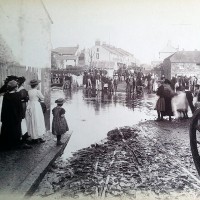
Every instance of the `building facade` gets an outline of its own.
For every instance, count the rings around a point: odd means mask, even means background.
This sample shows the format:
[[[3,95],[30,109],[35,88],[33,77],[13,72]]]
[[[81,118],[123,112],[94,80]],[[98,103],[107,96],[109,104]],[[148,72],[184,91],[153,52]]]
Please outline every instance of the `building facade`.
[[[37,78],[41,80],[40,88],[45,96],[45,100],[48,107],[50,107],[50,80],[51,58],[51,26],[53,22],[42,0],[30,0],[26,1],[18,0],[8,0],[6,1],[0,1],[0,25],[1,23],[0,32],[0,69],[1,73],[0,78],[0,85],[2,85],[4,81],[6,76],[10,75],[25,76],[27,81],[25,82],[27,83],[33,78]],[[29,85],[27,84],[24,86],[29,90]]]
[[[196,76],[199,80],[200,78],[200,51],[179,51],[177,52],[165,59],[164,60],[162,65],[163,71],[164,74],[166,78],[170,79],[177,74],[179,76],[185,76],[189,77],[192,76]]]
[[[73,67],[78,66],[79,60],[79,47],[78,45],[74,47],[59,47],[52,50],[52,55],[54,58],[58,69],[64,69],[68,67]]]
[[[135,66],[136,64],[136,60],[133,54],[130,53],[120,48],[116,48],[116,47],[103,43],[102,45],[100,41],[96,41],[94,46],[87,50],[86,55],[86,59],[90,67],[103,68],[109,70],[116,70],[120,67],[125,66]]]

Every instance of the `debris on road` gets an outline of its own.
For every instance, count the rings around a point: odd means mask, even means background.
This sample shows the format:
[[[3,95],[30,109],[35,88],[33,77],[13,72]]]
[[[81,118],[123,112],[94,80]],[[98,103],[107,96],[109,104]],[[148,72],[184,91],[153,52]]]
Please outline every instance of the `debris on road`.
[[[81,195],[91,197],[117,197],[125,195],[135,197],[138,191],[154,193],[159,200],[159,195],[169,195],[177,192],[188,193],[192,191],[195,192],[199,190],[200,184],[194,180],[192,176],[183,169],[183,167],[191,168],[193,164],[192,162],[184,152],[188,153],[189,149],[187,148],[183,150],[181,147],[176,147],[173,141],[169,142],[164,138],[152,137],[151,132],[151,125],[146,129],[146,133],[142,132],[142,128],[138,126],[133,127],[127,127],[117,128],[108,132],[107,135],[107,139],[98,144],[93,144],[89,147],[85,148],[73,153],[73,156],[65,162],[61,160],[57,160],[45,180],[44,181],[51,183],[50,192],[54,189],[54,193],[59,192],[64,196],[73,198],[77,198]],[[39,188],[38,195],[46,196],[49,193]],[[187,166],[183,166],[183,160],[185,161]],[[55,174],[53,179],[50,175]]]

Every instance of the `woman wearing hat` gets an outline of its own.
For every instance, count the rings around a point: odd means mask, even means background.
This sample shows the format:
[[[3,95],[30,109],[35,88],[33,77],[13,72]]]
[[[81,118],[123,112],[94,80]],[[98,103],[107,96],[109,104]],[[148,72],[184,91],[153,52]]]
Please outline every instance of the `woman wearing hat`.
[[[29,84],[30,84],[31,88],[28,92],[29,99],[26,111],[26,117],[28,134],[31,136],[33,144],[34,143],[40,143],[45,142],[42,138],[46,131],[44,117],[41,105],[39,101],[44,101],[44,97],[41,92],[41,91],[37,89],[40,82],[39,80],[34,79],[32,80],[31,80]]]
[[[1,126],[0,144],[0,148],[4,150],[6,149],[10,149],[15,148],[20,146],[21,142],[20,143],[21,137],[21,123],[23,115],[23,111],[21,101],[21,97],[19,93],[15,91],[17,91],[18,83],[14,80],[7,82],[7,91],[4,95],[3,99],[1,116],[2,128]]]

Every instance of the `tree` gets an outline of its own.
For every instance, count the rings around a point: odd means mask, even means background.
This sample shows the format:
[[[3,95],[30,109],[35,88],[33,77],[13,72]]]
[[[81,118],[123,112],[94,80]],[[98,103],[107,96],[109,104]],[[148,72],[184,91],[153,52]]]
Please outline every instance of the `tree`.
[[[93,57],[94,59],[95,53],[92,49],[88,49],[89,62],[89,66],[92,67]]]

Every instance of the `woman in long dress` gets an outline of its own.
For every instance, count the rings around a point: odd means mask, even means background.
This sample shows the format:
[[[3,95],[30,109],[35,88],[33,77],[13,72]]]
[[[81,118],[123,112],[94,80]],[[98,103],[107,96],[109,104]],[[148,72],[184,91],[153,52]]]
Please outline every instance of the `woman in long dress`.
[[[26,115],[27,125],[28,134],[31,136],[33,144],[34,143],[41,143],[46,141],[42,139],[42,138],[46,131],[44,117],[41,105],[39,101],[44,101],[44,97],[42,93],[37,89],[40,82],[39,80],[35,80],[35,79],[30,81],[31,90],[28,91],[29,99],[26,111]]]
[[[1,119],[2,125],[1,129],[0,142],[0,149],[2,150],[16,148],[20,147],[21,143],[21,127],[22,115],[23,109],[22,111],[21,97],[20,95],[17,91],[17,82],[14,80],[8,82],[7,87],[7,91],[4,95],[3,100],[1,114]]]
[[[172,89],[170,85],[171,85],[171,82],[167,79],[166,78],[163,85],[164,87],[164,91],[165,107],[165,111],[163,112],[163,116],[169,116],[169,121],[173,120],[171,118],[171,116],[173,116],[172,106],[171,102],[172,98],[175,94],[175,93]]]
[[[163,112],[165,112],[165,106],[164,91],[164,87],[162,83],[160,82],[158,83],[160,84],[157,90],[157,96],[159,96],[159,97],[156,103],[156,108],[155,108],[157,111],[158,117],[156,121],[163,121]]]
[[[13,80],[17,81],[18,77],[16,76],[10,75],[12,76],[8,76],[4,81],[4,84],[3,85],[0,89],[0,135],[1,133],[1,124],[2,126],[1,119],[1,112],[2,108],[3,98],[4,95],[7,91],[7,85],[9,81]]]

